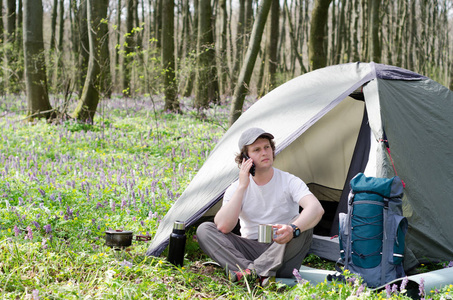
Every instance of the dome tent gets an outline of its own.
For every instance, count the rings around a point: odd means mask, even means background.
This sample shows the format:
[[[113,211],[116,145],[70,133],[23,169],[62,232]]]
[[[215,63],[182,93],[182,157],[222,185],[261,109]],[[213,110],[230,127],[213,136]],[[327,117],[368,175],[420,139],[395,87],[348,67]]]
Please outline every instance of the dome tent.
[[[146,255],[158,256],[167,246],[173,224],[176,220],[185,221],[187,226],[194,225],[202,219],[212,217],[220,206],[224,191],[238,176],[238,169],[234,160],[238,139],[244,130],[251,127],[260,127],[274,135],[276,146],[275,167],[294,174],[302,179],[321,202],[326,212],[321,221],[315,229],[316,236],[312,252],[323,257],[326,247],[316,247],[317,241],[327,240],[338,232],[338,214],[345,211],[350,179],[359,172],[364,172],[367,176],[390,177],[396,174],[406,183],[403,202],[404,215],[408,218],[409,230],[406,239],[407,267],[413,267],[419,262],[453,260],[453,232],[450,227],[449,220],[453,205],[453,155],[453,92],[429,78],[401,68],[373,63],[349,63],[316,70],[300,76],[278,87],[251,106],[229,129],[215,147],[195,177],[161,222]],[[338,243],[327,242],[332,255],[339,255]],[[388,145],[391,151],[391,157],[387,149]]]

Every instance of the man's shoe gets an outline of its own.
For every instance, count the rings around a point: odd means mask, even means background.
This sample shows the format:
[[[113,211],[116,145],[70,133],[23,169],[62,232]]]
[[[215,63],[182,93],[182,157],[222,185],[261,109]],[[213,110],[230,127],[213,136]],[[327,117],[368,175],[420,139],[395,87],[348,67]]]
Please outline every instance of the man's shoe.
[[[258,277],[255,271],[255,270],[246,269],[242,271],[230,271],[232,270],[227,271],[227,275],[229,280],[232,282],[241,282],[246,281],[249,283],[255,283]]]

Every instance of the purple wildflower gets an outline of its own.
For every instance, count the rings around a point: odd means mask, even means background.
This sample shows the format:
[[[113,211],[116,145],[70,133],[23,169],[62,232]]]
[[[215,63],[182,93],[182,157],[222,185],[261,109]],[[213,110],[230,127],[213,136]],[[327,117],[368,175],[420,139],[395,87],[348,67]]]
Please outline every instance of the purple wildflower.
[[[303,284],[304,282],[304,281],[299,272],[297,269],[294,269],[293,271],[293,275],[294,275],[296,279],[299,284]]]
[[[44,228],[46,233],[47,234],[51,233],[52,229],[51,230],[51,225],[50,224],[44,225],[43,229]]]
[[[45,191],[40,188],[38,188],[38,190],[41,194],[44,198],[46,194]]]
[[[354,277],[348,277],[350,278],[346,278],[346,281],[352,284],[354,284],[356,280],[356,278]]]
[[[358,288],[356,294],[356,296],[358,296],[364,291],[365,287],[362,283]]]
[[[134,265],[130,262],[126,260],[125,260],[119,264],[124,267],[129,267],[129,268],[133,266]]]
[[[391,290],[392,294],[396,294],[398,290],[398,286],[395,284],[393,284],[392,287],[392,292]]]
[[[32,299],[34,300],[38,300],[40,299],[39,295],[39,291],[35,289],[35,290],[32,291]]]
[[[18,227],[17,226],[16,224],[14,227],[14,231],[16,238],[20,233],[20,231]]]
[[[419,291],[419,295],[422,296],[423,296],[425,292],[424,289],[424,284],[425,280],[422,278],[420,278]]]
[[[33,239],[33,235],[32,228],[29,226],[27,226],[27,232],[28,232],[25,238],[26,239],[32,240]]]
[[[401,285],[400,286],[400,292],[404,292],[406,288],[408,281],[409,281],[407,275],[402,281]]]
[[[391,288],[389,284],[386,284],[385,287],[386,292],[387,296],[387,298],[390,298],[391,296]]]
[[[73,216],[73,211],[68,205],[66,212],[68,216],[72,218]]]
[[[38,222],[34,221],[31,223],[33,223],[37,230],[41,229],[40,228],[40,226]]]
[[[449,263],[444,267],[447,268],[453,267],[453,261],[449,261]]]
[[[47,240],[48,239],[44,238],[43,237],[41,245],[43,249],[47,249],[48,245],[47,244]]]

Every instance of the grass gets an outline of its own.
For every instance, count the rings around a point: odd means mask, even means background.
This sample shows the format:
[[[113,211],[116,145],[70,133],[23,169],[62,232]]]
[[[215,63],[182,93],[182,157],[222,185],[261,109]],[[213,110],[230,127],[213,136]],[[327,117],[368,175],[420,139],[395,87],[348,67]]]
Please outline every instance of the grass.
[[[154,298],[185,299],[199,298],[218,299],[242,298],[291,299],[354,299],[350,297],[378,299],[387,296],[385,292],[372,293],[362,286],[359,279],[349,283],[312,285],[302,281],[292,288],[279,284],[272,284],[266,288],[238,286],[227,281],[221,269],[202,263],[208,260],[192,237],[194,229],[189,229],[184,268],[175,267],[166,262],[166,252],[159,257],[146,257],[147,242],[135,242],[126,251],[116,251],[104,245],[104,231],[111,229],[124,229],[133,231],[137,235],[154,235],[161,219],[183,191],[226,130],[228,106],[216,106],[206,111],[202,119],[190,106],[190,99],[185,99],[183,115],[168,114],[162,111],[163,104],[158,102],[156,107],[147,99],[129,100],[127,108],[122,99],[103,100],[102,111],[91,125],[67,121],[52,125],[40,120],[32,124],[24,122],[24,98],[1,98],[2,115],[0,125],[0,298],[5,299],[138,299]],[[316,267],[332,267],[316,257],[309,256],[304,263]],[[450,286],[429,296],[435,300],[448,295]],[[407,299],[402,291],[391,294],[394,299]]]

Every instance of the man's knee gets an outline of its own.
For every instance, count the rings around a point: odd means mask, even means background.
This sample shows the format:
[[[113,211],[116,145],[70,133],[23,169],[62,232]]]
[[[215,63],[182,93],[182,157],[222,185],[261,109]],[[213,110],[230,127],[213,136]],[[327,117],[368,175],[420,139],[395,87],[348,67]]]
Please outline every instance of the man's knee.
[[[213,229],[217,229],[215,224],[212,222],[204,222],[198,226],[196,233],[197,234],[197,238],[198,240],[203,239],[210,233],[208,232],[212,232]]]

